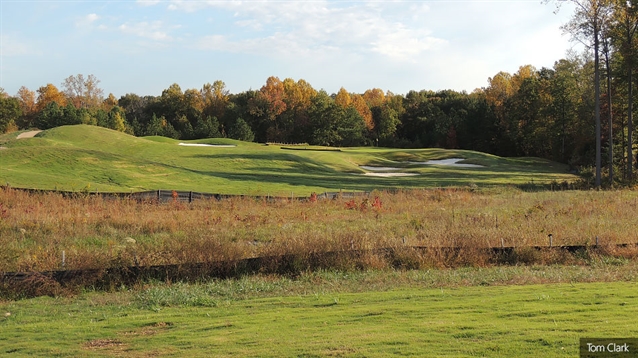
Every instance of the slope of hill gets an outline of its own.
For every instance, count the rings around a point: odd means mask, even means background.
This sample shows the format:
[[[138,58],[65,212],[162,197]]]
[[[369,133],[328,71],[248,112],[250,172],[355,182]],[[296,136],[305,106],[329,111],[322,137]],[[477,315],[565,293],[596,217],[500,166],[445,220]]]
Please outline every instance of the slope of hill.
[[[567,173],[567,166],[536,158],[503,158],[474,151],[431,149],[349,148],[334,151],[312,146],[290,148],[217,138],[191,141],[181,141],[160,137],[137,138],[126,134],[95,126],[79,125],[59,127],[41,132],[33,138],[17,139],[17,133],[0,136],[0,145],[6,149],[0,150],[0,183],[16,187],[65,190],[132,191],[159,189],[168,189],[237,194],[307,195],[311,192],[339,190],[368,190],[385,188],[514,184],[537,183],[570,180],[577,178]],[[424,163],[447,158],[463,159],[460,163],[481,165],[476,168]],[[201,144],[196,146],[182,144]]]

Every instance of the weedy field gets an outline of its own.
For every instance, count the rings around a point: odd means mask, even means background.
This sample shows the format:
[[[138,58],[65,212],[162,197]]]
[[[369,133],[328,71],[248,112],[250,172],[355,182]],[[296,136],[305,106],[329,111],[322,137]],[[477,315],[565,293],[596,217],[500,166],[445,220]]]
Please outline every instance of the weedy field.
[[[609,245],[635,243],[635,228],[638,224],[638,216],[634,215],[638,201],[638,193],[631,191],[599,191],[527,192],[511,188],[474,191],[459,189],[412,190],[393,193],[373,192],[370,197],[312,201],[271,201],[243,198],[200,200],[189,204],[180,202],[160,203],[87,196],[67,197],[53,193],[31,193],[5,188],[0,191],[0,271],[36,271],[86,269],[103,269],[112,267],[202,263],[239,260],[245,258],[296,255],[295,262],[274,262],[266,271],[279,272],[277,265],[286,265],[289,273],[320,269],[358,270],[365,269],[455,267],[471,266],[484,267],[501,264],[581,264],[592,256],[603,255],[632,258],[638,254],[638,247],[618,248]],[[554,245],[594,245],[597,236],[600,249],[571,254],[561,251],[536,251],[529,246],[549,246],[549,233]],[[499,261],[481,249],[502,246],[516,247],[513,255]],[[336,252],[330,259],[313,259],[313,253]],[[451,254],[435,250],[440,247],[457,247],[459,251]],[[377,249],[391,248],[394,254],[389,256]],[[428,251],[412,250],[414,246],[435,248]]]
[[[346,190],[351,191],[367,191],[382,188],[419,188],[423,187],[518,184],[572,181],[578,178],[568,172],[566,166],[537,158],[504,158],[472,151],[432,149],[344,148],[337,151],[316,147],[290,147],[243,142],[225,139],[209,139],[183,142],[187,144],[206,144],[218,146],[181,146],[179,141],[161,137],[138,138],[101,127],[79,125],[59,127],[41,132],[35,138],[17,139],[17,133],[0,136],[0,168],[0,183],[7,183],[15,187],[83,191],[133,191],[167,189],[229,194],[258,195],[307,196],[314,192]],[[425,161],[461,157],[465,162],[484,166],[468,168],[439,165],[423,165]],[[380,176],[396,173],[406,176]]]

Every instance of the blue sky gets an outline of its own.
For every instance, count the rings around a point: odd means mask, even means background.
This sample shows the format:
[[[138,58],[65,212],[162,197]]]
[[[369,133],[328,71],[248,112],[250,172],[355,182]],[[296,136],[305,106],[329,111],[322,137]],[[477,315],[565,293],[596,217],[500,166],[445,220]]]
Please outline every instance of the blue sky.
[[[554,15],[555,5],[532,1],[486,1],[472,0],[450,1],[235,1],[144,0],[110,1],[0,0],[1,16],[1,87],[13,96],[22,85],[34,90],[50,82],[59,87],[67,76],[79,74],[95,74],[106,94],[112,93],[118,98],[126,93],[158,95],[175,82],[184,90],[222,79],[232,93],[261,88],[269,76],[307,80],[314,88],[334,93],[342,86],[351,92],[361,93],[372,87],[403,94],[411,90],[430,90],[449,89],[470,91],[487,85],[488,78],[500,71],[515,72],[520,65],[531,64],[538,68],[550,67],[574,46],[558,27],[568,21],[573,9],[566,4]]]

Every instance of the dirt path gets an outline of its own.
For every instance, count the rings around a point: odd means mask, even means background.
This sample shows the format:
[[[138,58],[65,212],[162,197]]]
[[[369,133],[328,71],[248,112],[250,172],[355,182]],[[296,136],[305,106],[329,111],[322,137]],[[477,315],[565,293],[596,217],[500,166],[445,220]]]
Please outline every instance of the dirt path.
[[[16,138],[16,139],[20,139],[31,138],[35,136],[37,134],[41,132],[41,130],[32,130],[34,131],[30,131],[19,134]]]

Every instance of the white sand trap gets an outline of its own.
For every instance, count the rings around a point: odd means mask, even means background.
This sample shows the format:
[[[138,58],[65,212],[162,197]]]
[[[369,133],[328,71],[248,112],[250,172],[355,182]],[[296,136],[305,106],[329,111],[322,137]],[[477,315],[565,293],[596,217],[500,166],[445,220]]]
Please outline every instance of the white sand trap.
[[[366,170],[372,171],[362,174],[366,176],[385,177],[398,177],[415,176],[420,174],[414,173],[407,173],[397,172],[395,171],[402,170],[402,168],[394,167],[366,166],[363,165],[359,167]]]
[[[180,143],[177,145],[184,146],[204,147],[210,147],[227,148],[236,147],[236,145],[215,145],[211,144],[195,143]]]
[[[393,167],[383,167],[371,166],[367,166],[361,165],[363,166],[359,166],[363,169],[371,171],[394,171],[401,170],[401,168]]]
[[[383,177],[399,177],[416,176],[419,174],[415,173],[409,173],[389,172],[370,172],[372,173],[368,173],[362,174],[366,176]]]
[[[39,130],[32,130],[34,131],[30,131],[19,134],[16,138],[16,139],[20,139],[31,138],[35,136],[37,134],[43,131]]]
[[[424,162],[407,162],[411,164],[432,165],[441,165],[457,167],[464,168],[474,168],[485,167],[482,165],[457,163],[465,159],[462,158],[448,158],[450,159],[435,160],[431,160]]]

